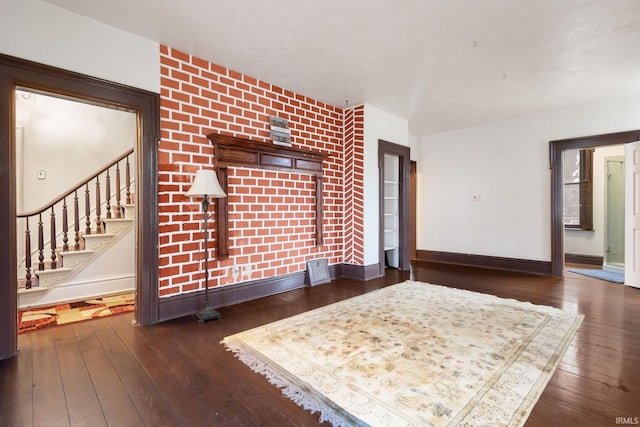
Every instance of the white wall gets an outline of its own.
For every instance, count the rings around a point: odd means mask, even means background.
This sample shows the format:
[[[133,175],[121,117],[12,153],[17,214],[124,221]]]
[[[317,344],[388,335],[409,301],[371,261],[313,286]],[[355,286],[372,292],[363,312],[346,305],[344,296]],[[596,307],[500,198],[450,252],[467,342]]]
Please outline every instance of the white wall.
[[[400,145],[409,146],[408,121],[399,117],[390,114],[370,105],[364,105],[364,112],[364,241],[364,259],[365,265],[377,264],[379,260],[379,182],[378,157],[378,140],[380,139]]]
[[[96,21],[37,0],[3,0],[0,9],[0,53],[57,67],[67,70],[158,93],[160,92],[160,67],[159,44],[103,24]],[[129,253],[119,251],[119,255],[129,260],[133,259]],[[95,156],[103,154],[91,150],[87,150]]]
[[[2,0],[0,19],[0,53],[6,54],[140,88],[159,93],[160,87],[160,68],[159,47],[157,43],[105,25],[96,21],[37,0]]]
[[[17,208],[22,212],[38,209],[105,166],[108,162],[115,159],[136,145],[137,131],[136,115],[134,113],[38,94],[32,94],[25,99],[21,96],[16,97],[16,125],[23,129],[22,147],[16,148],[21,152],[20,161],[24,162],[17,168],[23,173],[16,178],[20,182],[25,198],[20,193],[18,199],[23,199],[23,204]],[[131,177],[135,176],[135,158],[130,155]],[[125,184],[125,163],[121,162],[121,184]],[[112,172],[112,191],[115,191],[115,177]],[[38,178],[37,171],[44,171],[44,178]]]
[[[549,141],[584,136],[640,129],[640,97],[587,104],[454,131],[419,137],[418,176],[421,182],[418,198],[419,225],[418,249],[547,261],[551,260],[551,238]]]
[[[565,253],[603,257],[604,253],[605,209],[606,163],[604,158],[614,156],[624,156],[624,145],[610,146],[597,148],[594,153],[593,164],[593,231],[565,229]]]

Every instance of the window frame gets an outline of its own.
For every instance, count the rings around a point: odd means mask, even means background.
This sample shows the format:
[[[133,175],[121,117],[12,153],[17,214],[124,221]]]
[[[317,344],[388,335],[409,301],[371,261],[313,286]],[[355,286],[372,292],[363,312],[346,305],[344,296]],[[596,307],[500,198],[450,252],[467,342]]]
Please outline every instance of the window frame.
[[[593,231],[593,164],[594,148],[579,149],[579,170],[580,176],[578,182],[562,182],[563,190],[567,186],[579,185],[579,224],[566,224],[563,217],[563,224],[565,229],[576,230],[584,230]],[[565,165],[563,155],[563,178]]]

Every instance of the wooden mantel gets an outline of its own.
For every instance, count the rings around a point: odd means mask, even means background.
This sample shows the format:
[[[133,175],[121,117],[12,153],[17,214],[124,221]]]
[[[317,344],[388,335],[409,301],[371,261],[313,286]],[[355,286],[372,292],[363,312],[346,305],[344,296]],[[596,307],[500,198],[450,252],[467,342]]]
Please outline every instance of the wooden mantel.
[[[322,201],[323,197],[322,176],[322,163],[328,156],[322,153],[294,148],[280,146],[270,143],[265,143],[219,134],[210,134],[206,136],[213,143],[218,179],[223,189],[228,195],[228,166],[235,166],[286,171],[310,174],[315,175],[316,245],[321,245],[323,241],[323,228]],[[229,254],[228,213],[228,198],[220,198],[216,200],[217,252],[218,258],[227,258]]]

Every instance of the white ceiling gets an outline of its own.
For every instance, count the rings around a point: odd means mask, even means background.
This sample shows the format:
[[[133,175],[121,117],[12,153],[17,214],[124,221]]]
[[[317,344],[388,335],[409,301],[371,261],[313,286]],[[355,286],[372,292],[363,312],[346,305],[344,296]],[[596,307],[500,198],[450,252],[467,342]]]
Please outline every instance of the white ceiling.
[[[154,40],[240,72],[339,107],[366,103],[409,120],[411,134],[418,136],[604,99],[640,94],[640,0],[271,0],[267,1],[247,0],[45,0],[51,3],[143,37]]]

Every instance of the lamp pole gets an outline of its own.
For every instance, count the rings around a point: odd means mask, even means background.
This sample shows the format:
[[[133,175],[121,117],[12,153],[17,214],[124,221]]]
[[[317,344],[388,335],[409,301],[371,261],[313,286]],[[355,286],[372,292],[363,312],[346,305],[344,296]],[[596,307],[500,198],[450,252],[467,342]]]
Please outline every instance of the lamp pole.
[[[205,281],[205,303],[203,309],[194,314],[200,323],[210,320],[218,319],[222,317],[220,313],[211,307],[209,303],[209,279],[208,260],[209,256],[208,239],[208,216],[209,198],[218,198],[227,196],[219,183],[213,170],[203,169],[197,171],[196,176],[189,190],[187,191],[186,196],[196,198],[202,197],[202,209],[204,225],[203,229],[204,233],[204,259]]]
[[[209,289],[208,280],[209,276],[208,267],[208,209],[209,203],[207,194],[205,195],[202,202],[202,206],[204,221],[204,257],[205,279],[205,304],[203,309],[195,314],[200,323],[221,318],[221,314],[210,306],[208,293]]]

